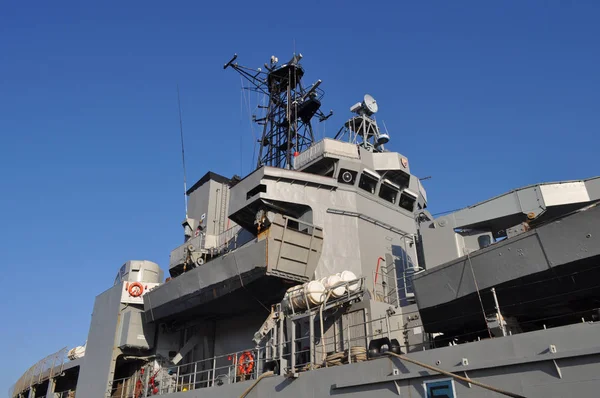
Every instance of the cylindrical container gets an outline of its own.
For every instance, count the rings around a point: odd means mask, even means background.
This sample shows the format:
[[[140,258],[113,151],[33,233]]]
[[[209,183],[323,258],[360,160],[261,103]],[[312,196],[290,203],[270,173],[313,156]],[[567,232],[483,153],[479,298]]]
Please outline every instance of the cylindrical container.
[[[346,285],[339,283],[343,281],[339,275],[330,275],[330,276],[322,278],[321,281],[326,289],[331,291],[331,296],[335,298],[342,297],[346,291]],[[338,285],[338,286],[332,289],[332,287]]]
[[[326,296],[326,289],[320,281],[310,281],[310,282],[290,288],[286,293],[284,301],[285,301],[287,306],[291,309],[298,310],[306,309],[308,306],[312,307],[320,305],[324,300]],[[306,304],[308,299],[308,305]]]
[[[343,271],[340,275],[341,279],[342,280],[346,282],[354,281],[358,278],[356,276],[353,272],[345,270],[347,271]],[[357,282],[351,283],[348,287],[349,291],[352,293],[356,292],[359,288],[359,281],[355,281]]]

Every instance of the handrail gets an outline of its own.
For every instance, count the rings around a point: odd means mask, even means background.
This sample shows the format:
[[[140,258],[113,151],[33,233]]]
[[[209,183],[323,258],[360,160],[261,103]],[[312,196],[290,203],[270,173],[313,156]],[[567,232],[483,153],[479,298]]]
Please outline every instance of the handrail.
[[[68,347],[64,347],[56,352],[47,356],[39,361],[27,370],[17,381],[9,391],[11,398],[16,394],[19,394],[29,389],[33,385],[38,384],[61,373],[67,358],[66,358]]]

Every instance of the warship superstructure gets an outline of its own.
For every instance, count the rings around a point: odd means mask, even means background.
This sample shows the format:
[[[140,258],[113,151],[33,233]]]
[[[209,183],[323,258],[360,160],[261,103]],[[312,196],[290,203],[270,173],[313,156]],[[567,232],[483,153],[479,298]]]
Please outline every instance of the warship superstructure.
[[[209,170],[188,192],[183,244],[171,252],[168,278],[153,261],[128,261],[119,268],[113,285],[96,298],[86,345],[58,351],[33,365],[12,387],[9,398],[39,397],[130,398],[161,396],[166,398],[243,397],[361,397],[551,397],[594,396],[600,387],[599,267],[600,245],[600,178],[537,184],[516,190],[435,219],[427,209],[427,194],[405,155],[385,149],[391,135],[377,124],[378,103],[369,94],[350,108],[351,115],[334,138],[315,140],[312,125],[332,115],[321,111],[323,96],[320,79],[307,86],[300,54],[296,54],[283,65],[274,57],[260,69],[239,66],[236,56],[223,66],[239,72],[250,88],[267,98],[253,120],[263,128],[256,169],[244,177],[226,177]]]

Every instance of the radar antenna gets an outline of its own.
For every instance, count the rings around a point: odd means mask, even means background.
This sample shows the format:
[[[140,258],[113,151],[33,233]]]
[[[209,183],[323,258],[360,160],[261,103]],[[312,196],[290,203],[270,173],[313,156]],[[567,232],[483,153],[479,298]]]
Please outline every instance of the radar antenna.
[[[335,138],[341,140],[345,138],[350,142],[361,146],[370,151],[384,151],[384,146],[390,139],[387,129],[385,133],[381,132],[373,115],[378,112],[378,105],[375,99],[370,94],[365,94],[362,102],[355,103],[349,110],[356,114],[346,122],[336,135]]]
[[[263,126],[257,168],[264,165],[282,168],[292,168],[292,158],[312,145],[315,140],[311,120],[316,116],[321,123],[332,115],[332,110],[326,116],[320,109],[324,92],[319,88],[321,80],[317,81],[309,87],[303,86],[302,79],[305,72],[300,63],[302,54],[295,54],[290,61],[282,65],[278,65],[278,57],[272,56],[269,63],[264,64],[264,72],[261,68],[255,69],[237,65],[237,53],[231,60],[224,65],[224,69],[230,67],[237,71],[249,84],[244,89],[264,94],[269,98],[268,105],[258,107],[264,110],[264,115],[253,115],[253,121]]]

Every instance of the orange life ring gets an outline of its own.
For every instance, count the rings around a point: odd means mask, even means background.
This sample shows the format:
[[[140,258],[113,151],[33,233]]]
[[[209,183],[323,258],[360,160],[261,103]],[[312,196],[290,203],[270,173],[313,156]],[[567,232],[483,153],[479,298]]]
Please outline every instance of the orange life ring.
[[[249,351],[244,351],[240,356],[238,360],[238,374],[245,375],[249,375],[253,371],[254,363],[254,355]]]
[[[128,289],[128,293],[133,297],[137,297],[141,296],[144,290],[144,289],[143,285],[139,282],[135,282],[131,284],[130,284]]]

